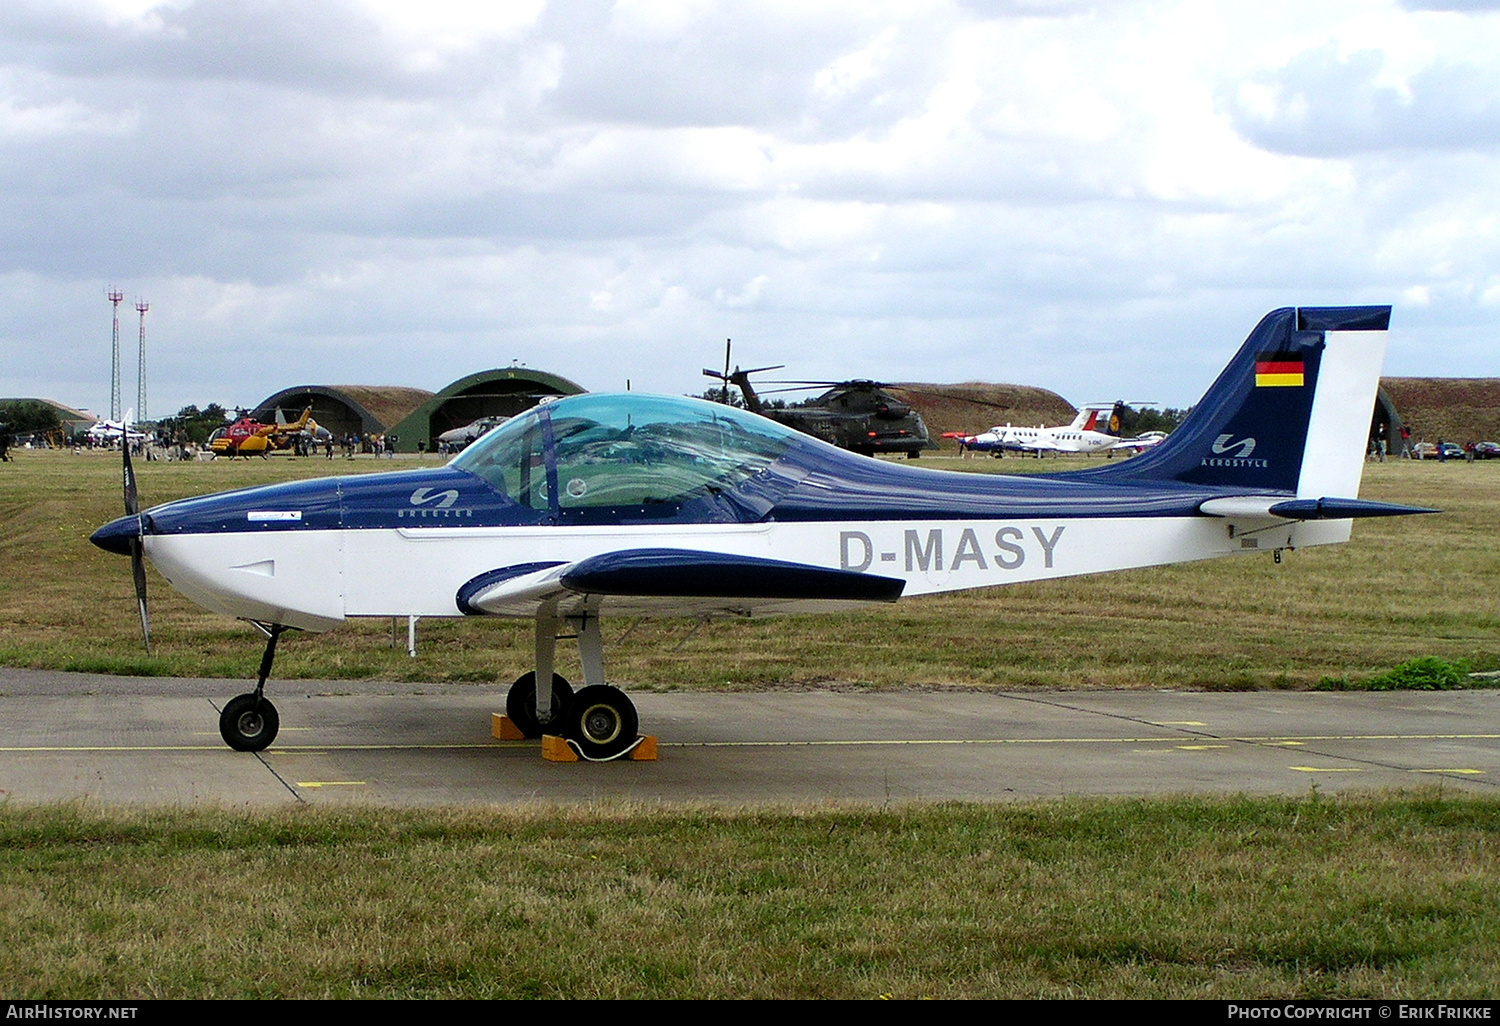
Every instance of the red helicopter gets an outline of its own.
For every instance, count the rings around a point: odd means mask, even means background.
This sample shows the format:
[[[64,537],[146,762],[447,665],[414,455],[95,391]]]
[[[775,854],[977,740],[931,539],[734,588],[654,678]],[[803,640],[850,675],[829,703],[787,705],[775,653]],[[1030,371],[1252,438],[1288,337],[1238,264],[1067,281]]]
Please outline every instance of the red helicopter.
[[[305,430],[317,431],[317,425],[311,418],[312,409],[310,405],[295,422],[280,424],[264,424],[255,420],[243,411],[237,420],[214,434],[209,441],[209,447],[216,457],[220,454],[249,456],[257,454],[265,458],[270,450],[288,448],[294,435]]]

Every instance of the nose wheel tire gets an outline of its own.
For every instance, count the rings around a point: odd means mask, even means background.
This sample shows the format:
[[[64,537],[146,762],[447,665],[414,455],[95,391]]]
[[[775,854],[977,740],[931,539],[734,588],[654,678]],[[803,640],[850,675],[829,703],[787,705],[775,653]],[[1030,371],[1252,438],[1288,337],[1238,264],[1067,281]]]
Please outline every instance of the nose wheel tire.
[[[539,720],[536,710],[536,675],[534,671],[528,671],[516,680],[508,692],[506,703],[506,714],[527,738],[540,738],[546,733],[559,733],[573,697],[573,691],[569,682],[559,674],[553,674],[551,712],[545,721]]]
[[[266,698],[248,692],[231,699],[223,708],[220,719],[221,736],[229,746],[238,751],[254,752],[263,750],[273,742],[279,730],[279,716],[273,704]]]
[[[586,687],[573,696],[566,716],[564,736],[576,743],[584,756],[592,760],[608,760],[626,751],[637,741],[639,724],[637,712],[628,696],[614,686],[599,684]]]

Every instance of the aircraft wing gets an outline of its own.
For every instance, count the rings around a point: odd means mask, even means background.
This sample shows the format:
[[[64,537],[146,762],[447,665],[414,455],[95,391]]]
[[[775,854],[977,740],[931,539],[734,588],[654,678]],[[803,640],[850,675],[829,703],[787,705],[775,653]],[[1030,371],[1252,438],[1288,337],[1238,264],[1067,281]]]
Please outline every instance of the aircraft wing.
[[[895,602],[906,583],[899,579],[778,560],[702,551],[669,549],[632,549],[601,554],[573,562],[537,562],[498,568],[473,578],[460,589],[455,600],[463,613],[508,616],[533,616],[547,603],[556,603],[560,613],[579,611],[665,615],[750,614],[837,610],[878,602]]]
[[[1128,439],[1122,439],[1112,444],[1109,448],[1114,450],[1133,449],[1144,449],[1158,445],[1165,439],[1166,435],[1161,433],[1150,433]]]
[[[997,446],[1007,451],[1023,453],[1054,452],[1071,451],[1073,450],[1065,450],[1050,440],[1040,437],[1033,440],[1020,440],[1012,438],[1005,439]]]

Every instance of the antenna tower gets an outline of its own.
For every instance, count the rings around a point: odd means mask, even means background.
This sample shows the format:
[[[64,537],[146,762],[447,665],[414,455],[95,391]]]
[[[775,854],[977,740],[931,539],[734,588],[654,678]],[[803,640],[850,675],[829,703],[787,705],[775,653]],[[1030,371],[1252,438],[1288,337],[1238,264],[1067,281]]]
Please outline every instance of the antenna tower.
[[[121,416],[121,387],[118,307],[124,298],[123,293],[111,287],[106,296],[113,304],[110,419],[117,422]]]
[[[138,373],[138,390],[136,412],[136,421],[141,422],[148,420],[147,409],[146,344],[146,314],[150,307],[148,303],[138,297],[134,307],[140,315]]]

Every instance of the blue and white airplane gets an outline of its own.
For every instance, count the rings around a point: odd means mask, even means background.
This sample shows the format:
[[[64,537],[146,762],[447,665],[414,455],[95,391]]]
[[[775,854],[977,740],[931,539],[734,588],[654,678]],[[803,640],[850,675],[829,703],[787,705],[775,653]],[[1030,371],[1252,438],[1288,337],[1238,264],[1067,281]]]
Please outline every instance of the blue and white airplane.
[[[257,751],[272,743],[280,720],[264,692],[279,635],[288,628],[323,632],[352,617],[500,616],[535,620],[535,669],[512,685],[506,710],[528,735],[562,734],[591,759],[617,758],[637,742],[637,715],[627,695],[607,684],[600,620],[609,615],[752,615],[833,611],[920,595],[1248,553],[1344,542],[1354,518],[1430,511],[1357,499],[1390,307],[1284,308],[1266,315],[1184,423],[1160,446],[1124,463],[1038,477],[933,471],[860,457],[744,411],[686,398],[588,393],[537,407],[485,435],[443,468],[294,482],[177,501],[139,512],[127,464],[127,515],[99,529],[91,540],[106,550],[133,555],[146,625],[142,559],[147,557],[176,589],[209,609],[252,621],[269,636],[256,690],[226,703],[220,730],[232,748]],[[558,634],[578,637],[586,686],[576,693],[553,669]]]

